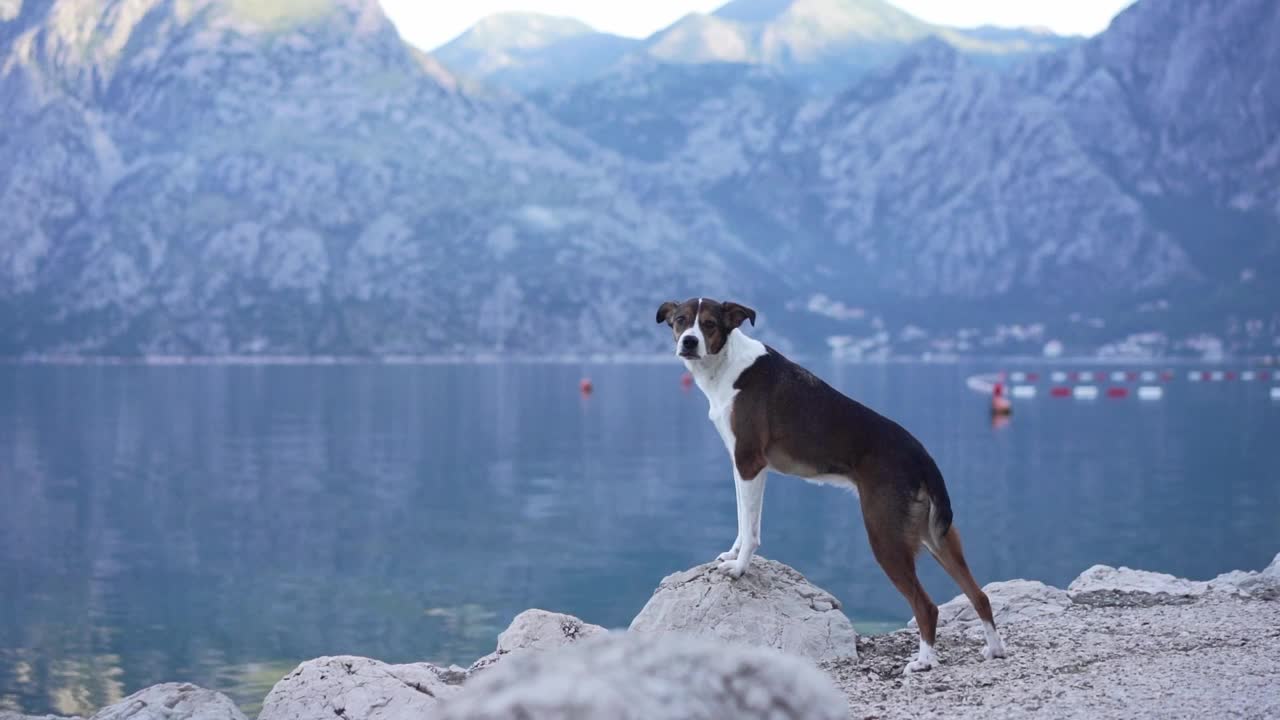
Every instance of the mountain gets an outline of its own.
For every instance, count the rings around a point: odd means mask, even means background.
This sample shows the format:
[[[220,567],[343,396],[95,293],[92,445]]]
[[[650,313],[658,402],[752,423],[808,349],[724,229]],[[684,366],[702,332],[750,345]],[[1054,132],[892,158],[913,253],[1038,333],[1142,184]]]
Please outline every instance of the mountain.
[[[1164,1],[1140,3],[1116,18],[1107,32],[1085,44],[1026,67],[1021,74],[1021,83],[1054,102],[1074,128],[1089,157],[1106,166],[1119,185],[1142,205],[1151,221],[1181,242],[1199,269],[1216,282],[1234,285],[1244,276],[1262,277],[1280,270],[1276,262],[1280,247],[1280,85],[1280,4],[1263,0],[1210,3]]]
[[[432,54],[459,74],[519,92],[556,91],[596,77],[628,57],[645,56],[664,63],[696,65],[718,63],[759,65],[798,84],[828,91],[840,90],[868,70],[894,61],[911,43],[935,35],[984,63],[1002,67],[1026,57],[1073,44],[1077,39],[1060,37],[1044,30],[988,27],[966,30],[936,26],[918,19],[883,0],[733,0],[710,14],[692,13],[641,42],[597,32],[580,22],[538,15],[510,13],[491,16]]]
[[[638,54],[575,86],[522,97],[474,91],[438,63],[404,45],[373,0],[23,0],[0,8],[0,294],[0,356],[27,353],[323,354],[648,352],[667,347],[651,313],[662,298],[728,295],[761,309],[758,333],[786,350],[831,347],[845,355],[1038,352],[1051,339],[1073,352],[1274,352],[1280,333],[1280,274],[1280,101],[1275,42],[1280,9],[1272,0],[1239,0],[1210,8],[1198,0],[1140,0],[1096,38],[998,70],[937,36],[917,39],[893,62],[867,70],[840,92],[815,94],[791,73],[753,63],[674,64]],[[732,22],[755,22],[784,4],[734,4]]]
[[[521,92],[526,92],[553,85],[567,85],[583,80],[614,64],[639,45],[636,40],[597,31],[585,24],[573,19],[530,13],[511,12],[494,15],[483,19],[460,36],[432,52],[439,61],[471,78]]]
[[[1076,40],[1036,30],[983,28],[967,30],[931,25],[905,12],[885,0],[733,0],[709,15],[691,14],[647,40],[646,50],[663,61],[686,63],[721,62],[756,63],[824,90],[842,89],[869,70],[895,61],[910,45],[926,37],[938,37],[962,51],[995,65],[1069,45]]]
[[[647,172],[634,170],[521,101],[469,96],[455,81],[407,49],[373,0],[254,1],[25,0],[0,26],[0,96],[6,109],[0,137],[0,318],[0,355],[32,351],[107,353],[441,353],[510,347],[530,352],[562,352],[587,346],[652,347],[628,326],[635,312],[651,318],[653,298],[691,287],[756,289],[762,276],[699,199]],[[693,248],[685,239],[694,230],[709,245]]]
[[[1228,12],[1183,0],[1146,0],[1125,11],[1102,36],[999,72],[937,37],[916,41],[899,61],[868,72],[841,94],[811,99],[728,65],[700,94],[669,80],[698,73],[659,63],[615,72],[573,88],[536,97],[554,117],[638,162],[655,163],[697,185],[748,244],[810,293],[794,299],[792,307],[881,307],[890,296],[902,322],[947,327],[993,317],[1076,325],[1081,314],[1110,318],[1104,336],[1125,328],[1232,329],[1239,347],[1265,348],[1280,332],[1280,289],[1259,281],[1280,271],[1278,145],[1280,122],[1280,84],[1275,78],[1277,4],[1260,0],[1232,3]],[[752,19],[790,3],[759,3]]]

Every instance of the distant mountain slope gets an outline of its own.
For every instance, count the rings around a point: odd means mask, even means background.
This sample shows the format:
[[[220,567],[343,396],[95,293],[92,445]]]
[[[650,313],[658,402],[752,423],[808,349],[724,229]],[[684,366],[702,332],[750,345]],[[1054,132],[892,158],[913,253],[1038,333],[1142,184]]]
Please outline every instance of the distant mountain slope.
[[[1077,48],[1030,65],[1019,75],[1024,85],[1052,99],[1061,108],[1090,156],[1108,167],[1117,181],[1145,206],[1153,223],[1180,240],[1199,268],[1216,281],[1234,286],[1242,276],[1265,277],[1280,272],[1280,41],[1280,4],[1270,0],[1242,0],[1226,3],[1200,3],[1187,0],[1147,0],[1119,15],[1106,33]]]
[[[757,64],[798,84],[828,91],[844,88],[868,70],[894,61],[910,44],[932,35],[987,63],[1001,65],[1077,42],[1042,31],[998,28],[963,30],[930,25],[882,0],[733,0],[710,14],[692,13],[641,42],[595,32],[575,21],[532,15],[504,14],[485,19],[434,54],[458,73],[520,91],[563,89],[611,68],[625,57],[641,54],[669,64]]]
[[[731,295],[762,308],[760,334],[784,347],[950,352],[1037,351],[1048,337],[1064,337],[1076,349],[1144,347],[1144,352],[1273,351],[1280,329],[1280,154],[1276,38],[1280,6],[1272,0],[1241,0],[1213,9],[1196,0],[1140,0],[1099,37],[999,72],[939,37],[923,37],[837,94],[812,96],[789,73],[750,63],[685,64],[636,55],[571,88],[536,93],[534,103],[500,92],[475,93],[434,59],[406,47],[373,0],[23,0],[0,10],[0,353],[540,353],[664,350],[667,342],[651,321],[655,300],[698,294]],[[778,10],[783,2],[731,5],[743,23]]]
[[[531,13],[505,13],[484,18],[462,35],[432,52],[444,65],[475,79],[523,92],[549,86],[560,86],[586,79],[614,64],[640,44],[638,40],[596,31],[588,25],[575,20]]]
[[[716,227],[712,210],[658,178],[632,170],[524,104],[468,97],[436,69],[429,75],[384,19],[374,0],[332,0],[280,3],[276,11],[257,3],[112,0],[98,9],[73,0],[26,0],[17,16],[0,27],[0,94],[6,109],[0,139],[0,316],[0,354],[24,351],[227,353],[236,352],[448,352],[511,346],[525,351],[558,352],[586,346],[651,347],[625,325],[639,309],[651,317],[653,296],[696,286],[726,291],[731,276],[744,290],[763,277],[746,257],[725,268],[735,242]],[[695,228],[711,245],[695,249],[684,240]]]
[[[728,64],[699,94],[688,86],[701,71],[665,64],[638,65],[539,99],[554,116],[640,162],[655,163],[700,185],[732,228],[772,262],[785,263],[796,282],[844,303],[876,305],[878,298],[949,298],[977,303],[1000,297],[1005,306],[1056,308],[1091,306],[1108,315],[1160,307],[1145,323],[1166,322],[1169,307],[1183,316],[1242,313],[1280,334],[1280,286],[1259,282],[1280,272],[1280,176],[1280,109],[1276,33],[1280,5],[1266,0],[1242,0],[1223,13],[1188,0],[1145,0],[1121,15],[1110,30],[1090,42],[1032,59],[1011,74],[993,72],[982,62],[935,37],[918,41],[899,62],[870,72],[842,94],[810,101]],[[751,18],[790,4],[760,2],[734,11]]]

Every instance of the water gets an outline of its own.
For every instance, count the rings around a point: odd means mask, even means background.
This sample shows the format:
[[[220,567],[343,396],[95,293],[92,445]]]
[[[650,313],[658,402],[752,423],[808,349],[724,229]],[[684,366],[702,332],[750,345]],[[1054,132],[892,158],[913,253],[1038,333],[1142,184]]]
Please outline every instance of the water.
[[[675,365],[588,367],[597,391],[587,399],[576,392],[582,367],[526,365],[384,367],[0,367],[0,709],[84,714],[150,683],[184,679],[226,691],[252,712],[273,683],[299,661],[326,654],[359,654],[397,662],[420,660],[466,664],[488,651],[513,615],[531,606],[564,611],[605,626],[626,626],[665,574],[711,559],[734,540],[735,509],[729,464],[698,390],[682,391]],[[904,423],[931,449],[945,473],[970,562],[980,582],[1022,576],[1062,585],[1093,563],[1127,565],[1201,578],[1231,569],[1263,567],[1280,547],[1280,411],[1262,383],[1172,383],[1163,401],[1038,399],[1020,403],[1008,427],[992,428],[983,398],[964,388],[964,377],[985,368],[954,366],[833,366],[817,363],[812,367],[840,388]],[[855,501],[848,493],[775,476],[767,486],[762,553],[791,564],[846,602],[846,611],[865,630],[903,624],[910,611],[872,560]],[[926,585],[939,602],[959,592],[931,561],[922,561]]]

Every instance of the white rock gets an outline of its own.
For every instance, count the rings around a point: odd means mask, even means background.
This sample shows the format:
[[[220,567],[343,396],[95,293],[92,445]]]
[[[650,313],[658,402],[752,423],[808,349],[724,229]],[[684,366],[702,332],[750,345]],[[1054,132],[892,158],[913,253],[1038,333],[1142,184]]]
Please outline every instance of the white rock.
[[[1207,583],[1211,591],[1264,599],[1280,599],[1280,554],[1277,554],[1270,564],[1260,572],[1237,570],[1222,574]]]
[[[91,720],[245,720],[245,716],[230,698],[220,693],[188,683],[166,683],[149,687],[133,694],[118,702],[103,708],[93,715]]]
[[[496,651],[476,661],[470,668],[470,672],[475,672],[489,667],[507,655],[524,651],[544,651],[554,649],[607,631],[603,627],[587,623],[571,615],[555,613],[539,609],[530,609],[517,615],[507,629],[499,635]]]
[[[717,570],[717,563],[709,563],[667,576],[629,627],[632,631],[644,633],[676,633],[693,636],[703,636],[743,644],[776,648],[817,661],[856,659],[857,634],[847,617],[840,611],[841,603],[829,593],[811,584],[797,571],[781,563],[756,556],[746,574],[735,581]]]
[[[1209,583],[1204,581],[1194,581],[1167,574],[1133,569],[1126,567],[1117,568],[1105,565],[1095,565],[1082,573],[1069,586],[1067,591],[1072,598],[1083,593],[1101,591],[1142,593],[1151,594],[1161,593],[1176,596],[1194,597],[1202,595],[1209,590]]]
[[[1066,591],[1034,580],[1015,579],[990,583],[983,588],[991,604],[996,624],[1000,626],[1064,612],[1073,603]],[[962,594],[939,606],[938,627],[957,627],[963,630],[981,629],[981,621],[968,598]],[[907,625],[911,628],[917,627],[913,617]]]
[[[457,692],[467,674],[459,669],[443,669],[427,663],[391,665],[367,658],[350,656],[334,656],[314,659],[303,663],[276,684],[266,698],[258,720],[335,720],[336,716],[348,720],[420,720],[430,716],[438,701]]]
[[[0,720],[84,720],[79,716],[38,715],[25,715],[12,711],[4,710],[0,710]]]
[[[769,719],[842,720],[848,716],[847,702],[828,676],[804,659],[770,649],[719,643],[708,639],[628,633],[609,633],[548,653],[527,653],[511,659],[473,679],[460,694],[438,706],[440,720],[506,720],[510,718],[570,720],[656,720]]]

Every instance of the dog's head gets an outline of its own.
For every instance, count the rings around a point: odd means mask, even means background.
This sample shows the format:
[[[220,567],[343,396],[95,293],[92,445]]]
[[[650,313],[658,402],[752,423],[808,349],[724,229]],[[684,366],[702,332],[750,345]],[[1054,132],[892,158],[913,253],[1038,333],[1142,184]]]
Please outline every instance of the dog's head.
[[[757,313],[750,308],[733,302],[720,302],[705,298],[694,298],[681,303],[672,301],[663,303],[657,311],[657,323],[667,323],[672,329],[676,354],[683,359],[691,361],[703,360],[709,356],[717,356],[724,348],[731,333],[745,321],[750,321],[753,326]]]

